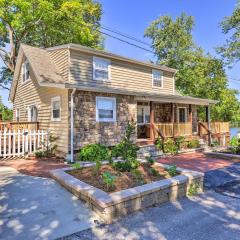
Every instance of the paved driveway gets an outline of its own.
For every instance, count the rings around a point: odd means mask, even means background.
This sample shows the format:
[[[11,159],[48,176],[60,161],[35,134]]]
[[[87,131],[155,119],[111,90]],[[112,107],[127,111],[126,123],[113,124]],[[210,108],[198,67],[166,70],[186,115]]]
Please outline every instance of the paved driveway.
[[[8,240],[12,239],[21,240],[53,239],[92,227],[95,217],[92,212],[79,200],[51,179],[24,175],[9,167],[0,167],[0,239],[4,240]]]
[[[108,240],[112,239],[117,240],[240,240],[240,199],[233,198],[211,191],[206,192],[206,193],[194,198],[184,198],[177,202],[171,203],[149,208],[143,211],[135,213],[126,217],[111,225],[94,228],[76,233],[60,240]]]

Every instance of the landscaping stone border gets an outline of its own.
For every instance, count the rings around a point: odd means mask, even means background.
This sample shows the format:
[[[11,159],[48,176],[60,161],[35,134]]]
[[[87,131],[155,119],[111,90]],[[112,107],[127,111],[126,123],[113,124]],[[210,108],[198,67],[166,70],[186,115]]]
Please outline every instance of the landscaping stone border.
[[[203,191],[203,182],[204,174],[199,172],[194,171],[181,168],[176,168],[180,175],[167,179],[161,180],[120,191],[111,193],[107,193],[82,181],[81,181],[65,172],[74,168],[64,168],[50,171],[51,176],[69,191],[82,200],[86,201],[90,208],[96,212],[101,217],[105,223],[111,223],[116,217],[126,215],[132,212],[140,210],[144,208],[170,201],[175,201],[179,198],[187,196],[188,191],[192,184],[196,184],[199,186],[198,191],[199,193]],[[166,169],[170,167],[169,165],[158,163],[154,163]],[[90,163],[86,165],[88,166],[94,165]]]
[[[230,160],[234,162],[240,162],[240,155],[227,153],[213,152],[205,152],[204,154],[209,157],[218,158],[220,158]]]

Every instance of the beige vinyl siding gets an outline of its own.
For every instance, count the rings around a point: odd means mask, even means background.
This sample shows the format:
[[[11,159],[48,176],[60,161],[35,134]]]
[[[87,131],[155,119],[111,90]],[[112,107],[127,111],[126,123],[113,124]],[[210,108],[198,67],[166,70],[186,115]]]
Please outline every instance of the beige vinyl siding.
[[[111,78],[109,82],[105,82],[93,80],[93,65],[92,63],[93,59],[93,55],[85,53],[79,51],[71,50],[70,53],[70,83],[95,87],[105,86],[130,90],[138,91],[144,91],[160,93],[169,94],[173,94],[174,89],[173,84],[174,84],[173,77],[173,73],[163,71],[163,88],[152,87],[152,67],[145,67],[135,64],[130,64],[123,61],[108,58],[111,62],[111,71],[110,78]]]
[[[68,152],[68,90],[64,89],[45,87],[40,87],[37,82],[33,75],[31,69],[30,72],[31,80],[23,84],[22,83],[22,75],[18,82],[15,96],[13,105],[14,117],[14,122],[16,119],[16,109],[19,108],[20,112],[20,121],[28,121],[28,106],[35,105],[38,110],[38,116],[39,128],[45,130],[50,130],[54,135],[60,137],[57,141],[58,151],[65,153]],[[61,121],[57,122],[51,121],[51,98],[56,96],[60,96],[61,100]]]
[[[68,82],[69,72],[69,49],[60,49],[56,50],[52,50],[48,52],[51,58],[52,58],[58,69],[64,78],[66,82],[67,80]]]

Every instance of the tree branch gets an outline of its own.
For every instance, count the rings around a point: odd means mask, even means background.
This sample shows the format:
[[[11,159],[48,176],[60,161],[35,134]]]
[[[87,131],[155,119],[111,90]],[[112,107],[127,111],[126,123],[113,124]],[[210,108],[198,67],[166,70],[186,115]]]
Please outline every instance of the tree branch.
[[[4,85],[0,83],[0,87],[4,89],[9,91],[11,89],[9,88]]]

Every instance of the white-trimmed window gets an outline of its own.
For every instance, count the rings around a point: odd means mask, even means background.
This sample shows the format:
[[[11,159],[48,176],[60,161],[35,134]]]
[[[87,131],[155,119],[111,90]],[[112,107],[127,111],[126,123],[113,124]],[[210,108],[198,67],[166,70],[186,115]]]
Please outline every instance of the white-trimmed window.
[[[32,105],[28,107],[28,121],[31,122],[37,122],[38,114],[37,107],[34,105]]]
[[[104,97],[96,97],[96,121],[99,122],[115,122],[116,120],[116,98]]]
[[[17,108],[15,114],[16,121],[19,122],[20,120],[20,110],[21,109]]]
[[[142,124],[146,124],[150,123],[150,106],[146,106],[138,105],[137,108],[137,122],[139,125]]]
[[[24,83],[30,79],[29,70],[30,66],[28,60],[26,60],[22,65],[22,83]]]
[[[51,120],[54,121],[60,121],[61,119],[61,101],[60,96],[56,96],[58,97],[51,98]]]
[[[111,64],[110,60],[102,58],[97,57],[93,57],[93,79],[96,80],[106,81],[110,80],[110,64]]]
[[[188,118],[187,109],[186,107],[179,107],[178,110],[178,122],[180,123],[184,123],[188,122]]]
[[[163,88],[163,72],[156,70],[153,69],[152,72],[152,86],[154,87]]]

